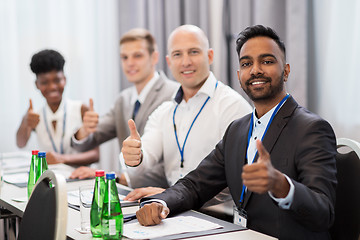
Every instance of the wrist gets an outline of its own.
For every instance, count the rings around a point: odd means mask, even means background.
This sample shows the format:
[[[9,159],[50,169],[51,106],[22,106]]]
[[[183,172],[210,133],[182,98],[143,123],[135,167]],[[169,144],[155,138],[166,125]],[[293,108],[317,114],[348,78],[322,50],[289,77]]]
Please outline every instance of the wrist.
[[[80,140],[87,137],[89,134],[84,128],[85,127],[82,127],[76,132],[75,137],[77,140]]]
[[[59,158],[60,161],[58,162],[65,164],[67,164],[69,161],[69,157],[67,155],[63,154],[61,154]]]
[[[140,165],[142,163],[143,159],[143,152],[141,148],[141,150],[139,162],[137,165],[132,166],[132,167],[136,167]]]
[[[284,198],[288,195],[290,188],[290,186],[285,176],[281,172],[277,171],[277,178],[276,182],[274,186],[274,189],[270,192],[272,193],[274,197],[279,198]]]

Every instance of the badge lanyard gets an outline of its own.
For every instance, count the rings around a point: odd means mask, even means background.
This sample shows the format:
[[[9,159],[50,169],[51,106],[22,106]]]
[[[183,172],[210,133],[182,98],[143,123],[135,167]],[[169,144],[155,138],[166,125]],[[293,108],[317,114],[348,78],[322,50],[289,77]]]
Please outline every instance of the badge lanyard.
[[[44,117],[46,129],[51,142],[52,146],[54,150],[54,151],[58,153],[58,151],[55,145],[55,143],[49,129],[47,121],[47,117],[45,108],[44,106],[43,111]],[[61,138],[60,149],[60,153],[63,154],[64,154],[63,144],[64,140],[65,131],[66,119],[66,104],[64,104],[64,108],[63,123],[63,129]]]
[[[291,95],[287,94],[279,103],[272,114],[270,119],[265,130],[261,139],[262,142],[264,137],[265,136],[267,131],[270,126],[272,121],[279,109],[288,98]],[[253,125],[254,118],[253,120],[254,113],[251,116],[249,132],[248,131],[247,146],[247,150],[248,150],[250,139],[252,135]],[[244,195],[245,194],[246,186],[244,185],[243,184],[242,191],[240,198],[240,205],[243,201]],[[255,159],[258,152],[256,150],[256,152],[252,161],[251,164],[253,163]]]
[[[210,98],[210,96],[208,96],[204,103],[195,117],[186,135],[183,145],[183,147],[181,148],[179,143],[176,126],[175,121],[175,115],[179,104],[177,104],[174,110],[173,115],[173,123],[175,136],[177,144],[181,157],[180,169],[181,168],[183,168],[184,156],[184,150],[187,139],[192,128],[196,120],[203,109],[207,103]],[[215,91],[218,85],[218,81],[217,80],[215,87]]]

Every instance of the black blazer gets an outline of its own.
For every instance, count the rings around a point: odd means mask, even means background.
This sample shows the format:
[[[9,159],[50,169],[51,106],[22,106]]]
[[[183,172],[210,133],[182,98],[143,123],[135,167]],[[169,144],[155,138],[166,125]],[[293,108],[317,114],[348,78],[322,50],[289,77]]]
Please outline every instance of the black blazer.
[[[335,161],[336,147],[336,139],[333,131],[329,123],[297,104],[295,100],[290,96],[275,116],[263,140],[263,144],[270,154],[273,166],[291,179],[295,187],[293,202],[289,210],[282,210],[271,198],[268,194],[258,194],[248,191],[245,196],[243,205],[248,215],[248,228],[282,239],[330,239],[328,230],[334,220],[334,209],[336,181],[336,165]],[[228,185],[235,204],[238,206],[242,188],[241,172],[245,161],[247,142],[247,136],[249,129],[251,114],[241,118],[230,124],[223,138],[216,147],[200,164],[197,168],[163,193],[150,197],[165,200],[172,214],[186,210],[199,208],[205,202]]]

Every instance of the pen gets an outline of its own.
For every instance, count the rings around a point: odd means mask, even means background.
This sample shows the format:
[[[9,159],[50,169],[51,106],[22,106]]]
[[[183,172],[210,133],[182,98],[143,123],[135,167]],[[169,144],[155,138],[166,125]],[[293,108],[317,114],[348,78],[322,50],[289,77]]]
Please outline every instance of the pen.
[[[134,219],[136,219],[136,214],[129,214],[125,216],[124,217],[124,223],[128,222]]]

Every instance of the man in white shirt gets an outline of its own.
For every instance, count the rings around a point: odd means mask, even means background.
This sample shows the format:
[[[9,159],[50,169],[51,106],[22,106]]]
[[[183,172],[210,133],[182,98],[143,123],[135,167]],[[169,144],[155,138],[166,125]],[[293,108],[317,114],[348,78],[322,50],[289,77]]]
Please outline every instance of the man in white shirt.
[[[165,74],[156,72],[156,65],[158,62],[158,54],[155,40],[148,30],[142,29],[132,29],[123,35],[120,41],[120,52],[122,69],[128,81],[134,84],[134,86],[124,90],[119,95],[113,107],[107,114],[100,118],[93,108],[85,114],[82,126],[72,139],[72,147],[81,151],[97,146],[104,142],[117,137],[121,149],[123,140],[129,135],[129,131],[127,123],[128,119],[132,118],[139,127],[140,134],[142,134],[144,127],[149,115],[162,103],[169,100],[179,86],[176,82],[168,80]],[[158,165],[159,167],[154,166],[152,175],[143,180],[141,176],[135,179],[135,186],[167,185],[165,179],[162,165]],[[74,171],[71,178],[78,178],[95,177],[95,170],[90,168],[82,167]],[[126,182],[121,183],[126,184]]]
[[[141,139],[132,120],[128,120],[131,134],[123,143],[122,153],[126,164],[135,168],[128,168],[126,174],[131,177],[145,174],[153,165],[162,160],[167,180],[170,186],[183,176],[197,167],[201,159],[205,157],[222,137],[227,127],[233,120],[241,117],[251,112],[250,104],[236,92],[216,79],[210,69],[213,59],[213,51],[209,46],[208,39],[201,29],[192,25],[184,25],[175,29],[170,35],[168,41],[168,54],[166,58],[168,65],[176,79],[181,85],[177,93],[172,101],[164,103],[150,116]],[[164,191],[164,189],[155,187],[136,189],[127,196],[125,200],[133,200]]]

